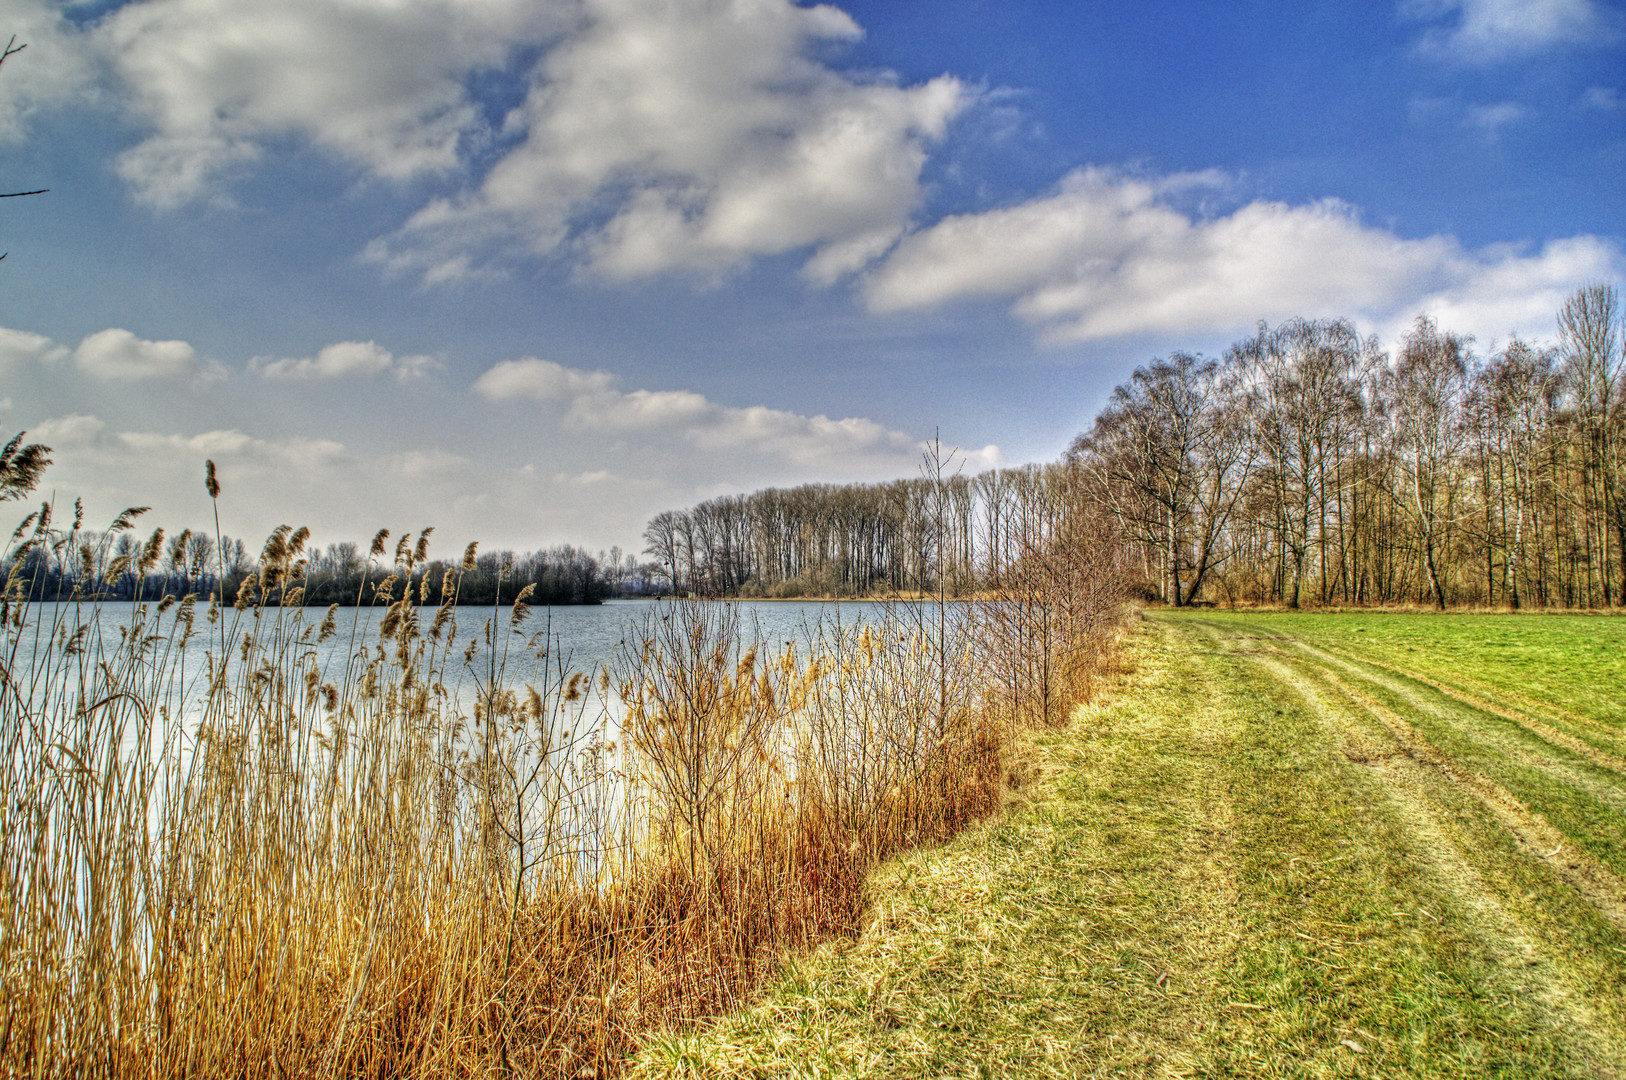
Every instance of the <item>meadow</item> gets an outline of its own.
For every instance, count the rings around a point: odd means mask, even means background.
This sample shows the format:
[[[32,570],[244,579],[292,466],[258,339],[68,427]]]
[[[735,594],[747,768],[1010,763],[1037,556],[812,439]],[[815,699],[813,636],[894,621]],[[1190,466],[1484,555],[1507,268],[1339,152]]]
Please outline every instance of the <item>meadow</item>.
[[[1019,758],[1020,796],[1007,813],[938,848],[903,854],[880,871],[863,933],[795,961],[758,1004],[700,1032],[671,1030],[643,1049],[632,1076],[1156,1076],[1609,1077],[1626,1075],[1626,711],[1619,690],[1626,622],[1574,615],[1181,612],[1151,611],[1124,643],[1106,694],[1077,710],[1067,728],[1036,732]]]

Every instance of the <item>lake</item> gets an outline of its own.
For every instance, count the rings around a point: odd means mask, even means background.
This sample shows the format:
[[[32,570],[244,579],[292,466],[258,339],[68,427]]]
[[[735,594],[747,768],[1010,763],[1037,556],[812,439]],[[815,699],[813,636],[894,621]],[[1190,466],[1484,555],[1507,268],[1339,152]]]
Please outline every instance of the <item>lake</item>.
[[[516,630],[510,626],[510,607],[456,607],[456,642],[442,646],[442,680],[461,703],[470,704],[495,671],[500,685],[514,688],[530,682],[540,689],[558,680],[561,671],[589,674],[626,667],[623,644],[631,640],[634,656],[641,627],[674,602],[666,600],[613,600],[597,606],[536,607]],[[346,671],[359,672],[364,648],[376,651],[386,607],[338,608],[333,633],[320,643],[314,639],[328,609],[315,607],[225,613],[221,624],[208,624],[200,603],[193,636],[182,645],[173,630],[176,608],[165,614],[143,663],[170,674],[164,697],[182,716],[196,712],[204,688],[206,653],[220,653],[223,633],[235,659],[247,634],[281,667],[292,656],[312,657],[324,681],[342,682]],[[41,644],[53,634],[68,638],[85,625],[81,655],[94,660],[129,654],[120,644],[143,608],[151,635],[156,603],[28,604],[21,629],[9,628],[0,641],[0,659],[17,676],[30,672]],[[741,642],[761,641],[764,653],[777,654],[790,644],[804,657],[819,628],[879,621],[889,606],[875,601],[717,601],[738,611]],[[416,609],[425,631],[438,610],[433,606]],[[50,653],[53,665],[65,662],[61,644]],[[488,644],[487,625],[497,630]]]

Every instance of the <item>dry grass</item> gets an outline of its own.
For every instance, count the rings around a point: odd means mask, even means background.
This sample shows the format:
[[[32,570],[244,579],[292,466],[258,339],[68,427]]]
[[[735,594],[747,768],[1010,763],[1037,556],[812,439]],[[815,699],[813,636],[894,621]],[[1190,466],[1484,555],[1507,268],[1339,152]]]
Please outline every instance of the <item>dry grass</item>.
[[[456,605],[456,572],[430,597],[412,585],[428,541],[398,544],[376,637],[265,599],[283,590],[296,602],[306,534],[281,530],[267,543],[258,580],[230,609],[193,597],[135,604],[121,627],[93,597],[50,608],[26,605],[25,552],[138,575],[163,549],[158,533],[131,565],[108,567],[107,551],[39,521],[11,552],[0,651],[0,852],[0,1073],[21,1076],[604,1076],[652,1030],[742,1006],[785,956],[859,928],[868,868],[901,850],[946,838],[1000,805],[1006,745],[1020,709],[979,675],[986,653],[972,618],[925,620],[907,604],[874,626],[820,628],[810,654],[769,656],[744,637],[730,606],[683,602],[656,607],[616,672],[568,672],[524,603],[473,613]],[[1054,636],[1033,647],[1070,648]]]

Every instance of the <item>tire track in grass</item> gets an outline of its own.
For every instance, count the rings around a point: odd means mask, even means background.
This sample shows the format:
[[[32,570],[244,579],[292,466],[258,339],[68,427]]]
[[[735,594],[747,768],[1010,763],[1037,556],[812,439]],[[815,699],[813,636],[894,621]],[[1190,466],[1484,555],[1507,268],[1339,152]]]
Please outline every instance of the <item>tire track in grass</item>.
[[[1532,716],[1545,716],[1589,734],[1607,747],[1622,748],[1622,731],[1621,726],[1560,705],[1552,701],[1535,698],[1508,687],[1504,687],[1459,673],[1454,673],[1452,680],[1443,681],[1443,685],[1467,692],[1490,696]],[[1418,678],[1415,672],[1405,673]],[[1368,658],[1364,655],[1360,658],[1364,661]]]
[[[1463,703],[1440,691],[1434,691],[1453,705],[1432,700],[1419,681],[1391,671],[1384,665],[1352,660],[1301,639],[1292,639],[1290,644],[1322,667],[1332,666],[1399,699],[1412,714],[1434,718],[1443,729],[1481,749],[1499,754],[1508,764],[1541,773],[1553,782],[1578,790],[1609,809],[1626,825],[1626,789],[1607,763],[1596,761],[1590,755],[1550,742],[1512,717]]]
[[[1396,722],[1404,727],[1405,739],[1423,745],[1488,799],[1503,807],[1509,821],[1535,818],[1520,828],[1519,835],[1536,837],[1534,850],[1549,851],[1566,842],[1572,850],[1579,844],[1601,854],[1575,852],[1607,875],[1598,879],[1605,886],[1610,878],[1619,879],[1619,868],[1603,865],[1610,858],[1626,862],[1621,842],[1626,836],[1626,790],[1609,774],[1601,775],[1583,759],[1561,760],[1567,753],[1543,756],[1533,734],[1520,739],[1471,722],[1472,718],[1437,709],[1404,683],[1364,670],[1356,664],[1295,638],[1290,644],[1310,657],[1319,672],[1332,679],[1332,667],[1394,694],[1417,714],[1434,717],[1446,737],[1469,745],[1506,779],[1523,787],[1527,797],[1540,791],[1530,781],[1543,777],[1573,801],[1552,806],[1570,827],[1558,828],[1547,816],[1530,812],[1526,802],[1504,785],[1431,742],[1410,720],[1364,691],[1349,688],[1393,730]],[[1598,876],[1584,865],[1575,869],[1589,878]]]
[[[1471,708],[1517,725],[1550,744],[1584,757],[1603,768],[1626,776],[1626,758],[1609,752],[1576,735],[1556,728],[1519,707],[1481,697],[1449,682],[1438,680],[1421,673],[1363,655],[1353,656],[1346,649],[1324,644],[1319,649],[1326,654],[1339,657],[1346,662],[1364,664],[1387,671],[1402,678],[1427,686]],[[1605,726],[1576,714],[1566,714],[1573,720],[1597,726]]]
[[[1587,1061],[1596,1076],[1619,1076],[1626,1058],[1626,1035],[1604,1022],[1587,991],[1595,982],[1570,970],[1561,952],[1550,947],[1543,933],[1516,914],[1505,900],[1506,884],[1499,888],[1468,855],[1473,846],[1447,813],[1449,798],[1437,785],[1462,790],[1463,776],[1414,732],[1410,739],[1393,726],[1399,719],[1325,670],[1304,671],[1285,658],[1260,655],[1253,659],[1306,701],[1350,761],[1366,766],[1385,794],[1388,808],[1417,840],[1416,851],[1445,892],[1471,915],[1477,939],[1521,992],[1540,1001],[1550,1013],[1553,1029],[1565,1033],[1573,1057]],[[1394,740],[1390,747],[1374,746],[1368,738],[1374,726]],[[1510,824],[1498,806],[1487,806],[1504,828]],[[1509,828],[1529,855],[1528,835]],[[1619,993],[1611,995],[1617,1016],[1626,1004]],[[1483,792],[1469,785],[1468,794],[1483,802]],[[1419,914],[1437,921],[1445,917],[1423,909]],[[1330,701],[1324,690],[1330,690],[1340,700]],[[1552,865],[1563,876],[1561,863]]]
[[[1542,860],[1621,931],[1626,932],[1626,883],[1574,844],[1572,839],[1497,783],[1453,760],[1422,735],[1402,716],[1327,671],[1324,677],[1362,706],[1388,729],[1403,752],[1415,762],[1433,769],[1449,781],[1471,792],[1516,838],[1531,857]]]
[[[1275,650],[1269,635],[1212,633],[1213,629],[1178,618],[1167,621],[1186,632],[1193,664],[1202,664],[1239,720],[1241,736],[1227,755],[1227,770],[1237,791],[1237,845],[1245,935],[1220,979],[1235,990],[1234,1001],[1245,1006],[1223,1036],[1206,1045],[1201,1075],[1264,1076],[1368,1075],[1433,1077],[1615,1075],[1609,1069],[1571,1064],[1584,1058],[1549,1007],[1532,1005],[1521,967],[1503,965],[1500,951],[1482,940],[1469,917],[1450,917],[1463,906],[1439,878],[1418,872],[1428,860],[1411,822],[1390,808],[1388,792],[1339,754],[1327,725],[1289,681],[1260,662],[1259,650]]]

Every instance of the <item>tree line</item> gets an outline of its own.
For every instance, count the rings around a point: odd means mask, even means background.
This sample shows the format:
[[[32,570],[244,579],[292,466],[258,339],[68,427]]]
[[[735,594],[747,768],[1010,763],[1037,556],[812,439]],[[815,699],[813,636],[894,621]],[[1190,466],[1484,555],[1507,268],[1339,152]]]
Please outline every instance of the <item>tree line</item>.
[[[1626,434],[1621,307],[1614,287],[1594,284],[1572,294],[1559,311],[1557,344],[1542,347],[1516,338],[1482,356],[1471,342],[1420,316],[1390,355],[1375,338],[1360,336],[1348,320],[1291,320],[1273,328],[1263,324],[1216,359],[1177,353],[1136,370],[1065,457],[1088,476],[1090,496],[1111,510],[1131,544],[1149,592],[1176,606],[1209,598],[1288,605],[1427,603],[1589,608],[1626,603],[1626,506],[1621,447]]]
[[[667,511],[655,516],[644,532],[647,548],[673,592],[706,596],[864,595],[876,591],[899,591],[922,584],[933,588],[941,572],[960,584],[973,574],[976,499],[971,480],[957,474],[930,480],[921,478],[878,484],[813,484],[710,499],[688,510]]]
[[[1063,463],[1005,468],[967,475],[955,469],[954,455],[934,446],[926,455],[919,477],[874,484],[810,484],[714,498],[687,510],[664,511],[651,520],[643,536],[665,586],[680,594],[703,596],[863,596],[915,591],[961,595],[1003,587],[1015,564],[1050,545],[1058,517],[1081,498],[1072,469]]]
[[[137,514],[125,513],[107,531],[85,530],[78,508],[71,529],[52,529],[50,506],[42,506],[17,529],[16,539],[28,538],[0,560],[0,578],[12,599],[50,602],[89,598],[117,601],[157,600],[167,596],[217,596],[229,605],[250,598],[276,603],[353,606],[373,604],[386,597],[415,596],[422,602],[439,603],[443,586],[455,581],[457,601],[464,604],[510,604],[525,590],[532,605],[579,605],[654,591],[653,568],[641,566],[616,549],[596,556],[569,544],[523,554],[505,550],[480,553],[471,545],[462,564],[427,558],[429,531],[401,537],[390,552],[388,530],[378,533],[367,551],[350,541],[310,547],[308,530],[277,529],[257,555],[242,539],[186,530],[171,537],[161,527],[143,539],[133,528]],[[271,565],[285,566],[274,577],[267,572]]]
[[[953,595],[1006,590],[1038,553],[1053,553],[1056,515],[1109,524],[1144,595],[1170,603],[1461,604],[1586,608],[1626,604],[1626,333],[1617,289],[1599,283],[1574,292],[1559,311],[1557,343],[1543,346],[1515,338],[1481,356],[1468,339],[1420,316],[1391,353],[1347,319],[1297,319],[1257,329],[1216,359],[1179,351],[1136,369],[1058,462],[965,475],[936,447],[919,477],[877,484],[812,484],[722,497],[656,515],[644,530],[648,563],[616,550],[596,556],[568,545],[537,552],[468,554],[457,580],[462,603],[509,603],[529,586],[533,603],[566,604],[666,591],[703,596],[855,596],[916,590]],[[214,594],[232,603],[249,582],[261,590],[265,560],[239,539],[189,531],[138,538],[128,513],[104,534],[84,530],[77,508],[71,529],[51,529],[51,507],[43,506],[19,527],[3,573],[12,594],[45,601],[91,594],[115,599]],[[370,604],[393,577],[426,596],[438,593],[449,567],[379,536],[365,556],[354,542],[307,550],[308,531],[283,530],[279,543],[299,539],[294,574],[274,596],[313,603]],[[16,437],[0,452],[0,498],[19,498],[49,463],[48,450]]]
[[[1176,605],[1213,601],[1301,605],[1426,603],[1588,608],[1626,603],[1626,384],[1621,380],[1626,340],[1618,291],[1602,284],[1580,288],[1561,307],[1556,344],[1538,345],[1515,337],[1481,356],[1472,341],[1420,316],[1391,353],[1347,319],[1293,319],[1274,327],[1263,324],[1216,359],[1179,351],[1135,370],[1058,463],[961,475],[941,459],[919,477],[878,484],[812,484],[722,497],[655,516],[643,534],[663,585],[679,593],[716,596],[860,595],[918,589],[962,594],[1003,588],[1059,500],[1093,507],[1112,524],[1144,595]]]

